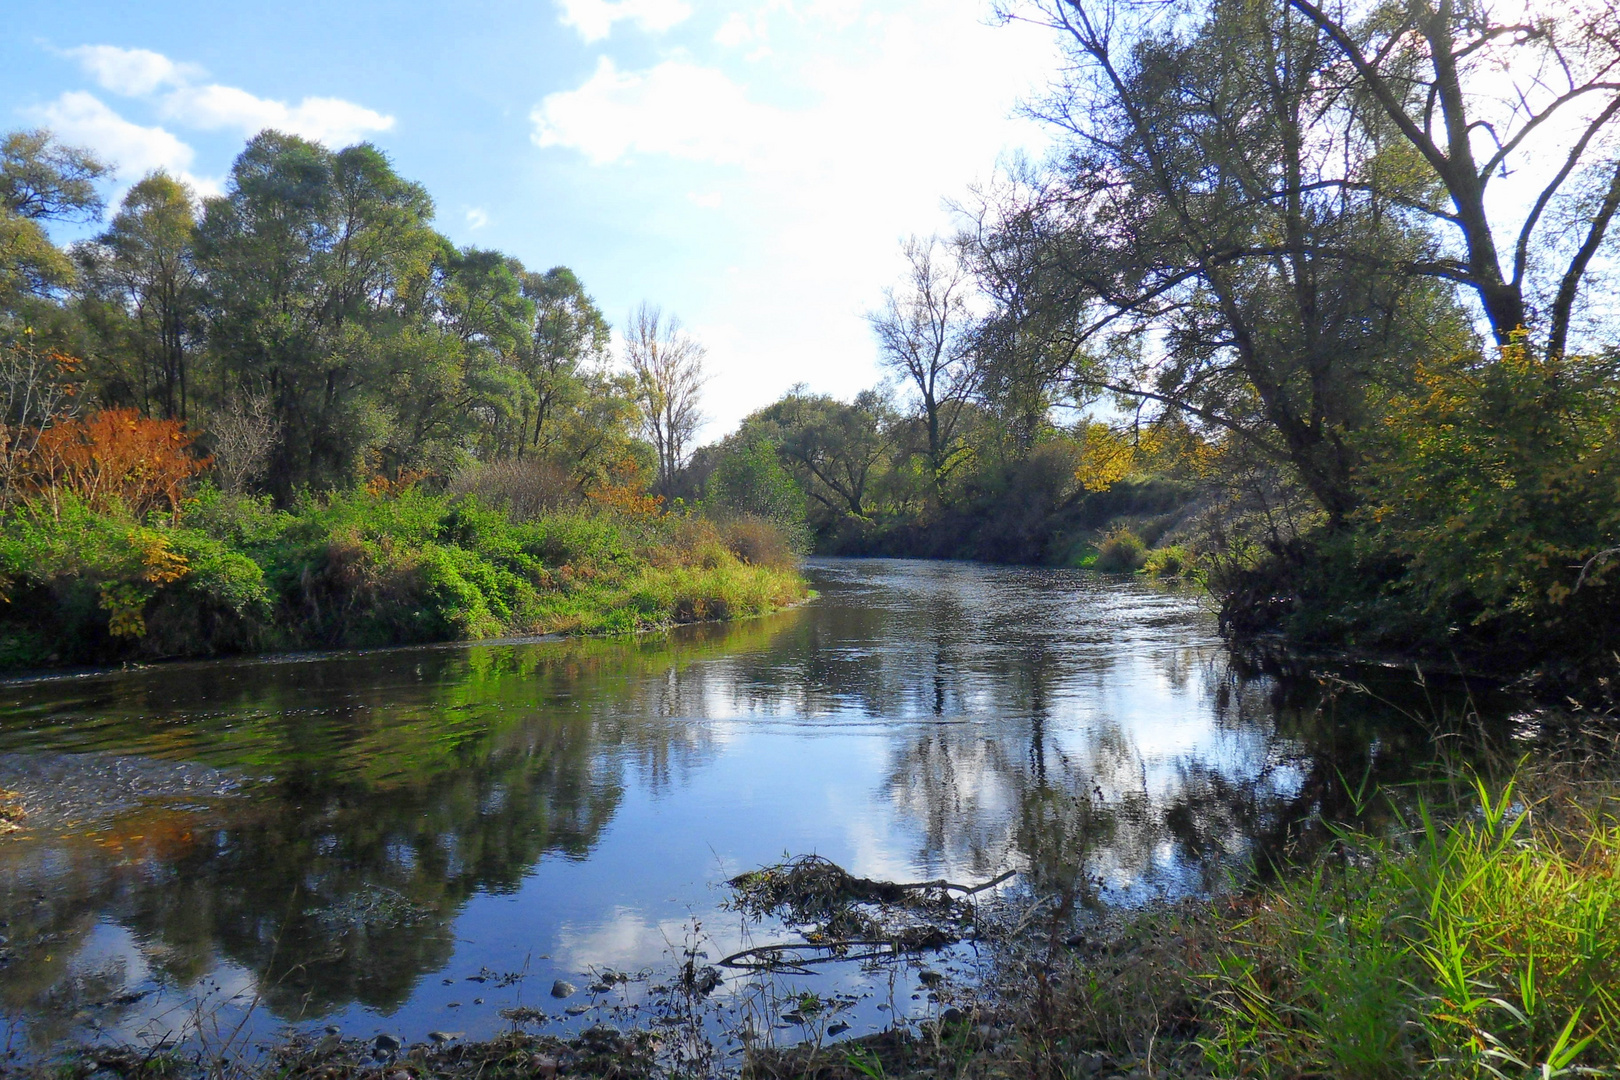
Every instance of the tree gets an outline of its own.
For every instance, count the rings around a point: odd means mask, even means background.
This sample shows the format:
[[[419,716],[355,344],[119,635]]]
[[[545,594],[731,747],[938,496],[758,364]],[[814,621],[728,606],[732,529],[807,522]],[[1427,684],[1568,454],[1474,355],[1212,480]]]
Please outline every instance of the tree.
[[[103,205],[95,184],[109,169],[86,150],[60,145],[47,130],[10,132],[0,144],[0,312],[10,312],[25,299],[45,297],[71,283],[74,277],[72,263],[50,240],[41,224],[48,221],[87,222],[98,219]]]
[[[1438,187],[1407,204],[1448,241],[1436,257],[1409,261],[1407,269],[1460,284],[1476,296],[1498,346],[1508,345],[1521,330],[1529,330],[1550,356],[1565,352],[1582,286],[1594,269],[1620,204],[1620,10],[1610,3],[1515,10],[1509,22],[1479,0],[1409,0],[1360,14],[1344,4],[1289,0],[1288,9],[1305,17],[1340,61],[1332,76],[1356,95],[1359,109],[1380,112],[1408,152],[1396,156],[1401,167],[1423,167]],[[1521,198],[1493,196],[1491,186],[1528,173],[1548,178]],[[1510,258],[1497,246],[1498,233],[1512,244]]]
[[[366,143],[335,152],[294,136],[267,130],[251,140],[233,167],[226,195],[207,201],[198,239],[199,258],[210,284],[210,337],[221,380],[220,399],[229,397],[232,385],[266,388],[274,401],[280,438],[267,471],[268,486],[283,498],[301,485],[339,486],[354,482],[366,467],[367,449],[383,446],[402,423],[404,436],[391,445],[420,454],[422,437],[440,434],[436,422],[454,411],[439,407],[459,376],[460,353],[435,340],[445,329],[434,320],[435,266],[442,262],[446,244],[430,227],[433,204],[421,186],[400,178],[380,151]]]
[[[643,303],[631,313],[624,336],[625,358],[633,378],[633,396],[639,410],[642,433],[653,446],[657,459],[657,489],[666,498],[672,490],[675,477],[686,456],[686,448],[703,419],[698,402],[705,379],[701,365],[706,351],[696,339],[686,333],[677,317],[664,318],[660,308]]]
[[[804,492],[834,516],[846,514],[865,519],[870,511],[867,502],[873,478],[894,448],[884,430],[890,406],[877,391],[862,391],[850,405],[824,395],[809,395],[799,387],[744,421],[743,431],[758,428],[769,432],[783,461],[797,475]]]
[[[562,425],[556,422],[559,412],[577,403],[585,389],[585,369],[601,365],[607,358],[612,332],[601,312],[572,271],[560,265],[542,274],[525,274],[523,280],[523,294],[535,303],[535,316],[530,340],[521,362],[535,397],[530,414],[526,412],[517,451],[520,457],[527,448],[542,454],[560,437]]]
[[[130,346],[138,356],[142,412],[151,415],[155,410],[168,420],[188,418],[188,356],[200,328],[200,282],[195,263],[193,195],[189,187],[160,171],[147,176],[130,190],[107,232],[79,252],[89,280],[133,323]]]
[[[974,318],[967,304],[972,281],[959,260],[936,239],[910,237],[901,247],[909,268],[906,282],[898,289],[886,289],[883,306],[867,316],[878,340],[882,362],[905,379],[917,395],[919,412],[926,431],[926,453],[929,472],[936,496],[941,495],[950,472],[960,463],[959,423],[964,409],[980,382]]]
[[[1218,0],[1189,12],[1132,0],[1055,0],[1041,8],[1076,60],[1070,81],[1039,112],[1068,137],[1049,174],[1023,183],[979,231],[980,262],[1017,275],[1019,304],[1040,314],[1037,329],[1067,352],[1074,376],[1135,406],[1162,406],[1234,435],[1291,466],[1336,527],[1356,505],[1357,432],[1366,425],[1368,389],[1402,384],[1419,354],[1456,351],[1470,343],[1466,324],[1446,284],[1413,270],[1438,258],[1437,244],[1413,209],[1432,196],[1430,179],[1407,163],[1383,115],[1363,109],[1344,88],[1331,43],[1284,0]]]

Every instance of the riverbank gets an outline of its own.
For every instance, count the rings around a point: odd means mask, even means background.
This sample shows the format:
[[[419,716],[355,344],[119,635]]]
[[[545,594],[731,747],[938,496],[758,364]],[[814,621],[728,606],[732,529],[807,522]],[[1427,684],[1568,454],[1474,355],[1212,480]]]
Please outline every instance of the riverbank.
[[[309,497],[288,510],[276,510],[266,501],[206,490],[168,518],[96,512],[70,496],[18,504],[7,511],[0,541],[0,671],[283,650],[378,646],[551,633],[620,633],[767,613],[803,600],[808,590],[787,542],[766,523],[747,519],[721,524],[695,517],[568,510],[519,521],[470,499],[409,490]]]
[[[1389,805],[1392,825],[1374,832],[1328,824],[1328,843],[1270,883],[1234,894],[1073,919],[1075,895],[1046,896],[1047,911],[1018,902],[989,912],[980,943],[991,959],[987,977],[975,983],[941,983],[937,1018],[904,1037],[770,1055],[743,1074],[758,1077],[1091,1077],[1104,1078],[1311,1077],[1359,1078],[1616,1075],[1620,1049],[1620,796],[1613,734],[1601,731],[1576,753],[1521,767],[1514,778],[1497,784],[1458,774],[1450,801],[1400,791],[1356,792],[1358,801]]]

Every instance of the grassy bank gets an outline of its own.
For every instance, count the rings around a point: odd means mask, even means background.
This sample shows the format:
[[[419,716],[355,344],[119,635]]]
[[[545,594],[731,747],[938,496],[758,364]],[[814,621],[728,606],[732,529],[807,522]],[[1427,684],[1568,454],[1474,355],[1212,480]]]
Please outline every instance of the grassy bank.
[[[263,500],[204,490],[169,517],[94,510],[70,494],[16,504],[5,515],[0,541],[0,671],[275,649],[369,646],[480,638],[513,634],[626,632],[765,613],[802,599],[806,590],[791,550],[766,524],[745,520],[722,526],[699,518],[567,509],[522,522],[469,496],[456,498],[419,491],[361,492],[305,499],[283,511]]]
[[[1032,929],[1027,904],[986,928],[996,972],[984,985],[952,987],[943,997],[944,1018],[911,1038],[878,1040],[810,1060],[793,1052],[758,1063],[758,1076],[1307,1077],[1349,1078],[1614,1076],[1620,1066],[1620,792],[1609,780],[1543,769],[1497,788],[1477,782],[1450,808],[1409,801],[1396,831],[1376,836],[1340,828],[1322,854],[1275,884],[1237,897],[1158,906],[1076,926],[1054,922]]]

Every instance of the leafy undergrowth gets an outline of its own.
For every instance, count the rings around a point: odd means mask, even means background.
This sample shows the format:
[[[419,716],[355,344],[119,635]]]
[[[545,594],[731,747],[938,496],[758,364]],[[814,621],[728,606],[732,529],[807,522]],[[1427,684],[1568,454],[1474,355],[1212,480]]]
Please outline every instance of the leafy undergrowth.
[[[391,645],[520,634],[627,632],[766,613],[802,599],[806,588],[786,545],[761,544],[759,522],[718,525],[702,519],[565,510],[536,520],[516,521],[477,502],[409,489],[398,493],[361,492],[305,500],[284,512],[263,501],[206,491],[171,517],[136,518],[115,508],[98,511],[73,498],[16,505],[7,513],[0,540],[0,669],[229,653],[258,649]]]

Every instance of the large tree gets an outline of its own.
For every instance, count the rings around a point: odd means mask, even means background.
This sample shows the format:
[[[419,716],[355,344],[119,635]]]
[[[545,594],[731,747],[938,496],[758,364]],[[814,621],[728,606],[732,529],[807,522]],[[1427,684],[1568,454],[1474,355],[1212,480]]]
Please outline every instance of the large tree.
[[[200,330],[201,284],[194,257],[196,222],[191,189],[164,172],[153,173],[131,187],[109,229],[96,242],[79,249],[90,289],[113,308],[109,322],[127,322],[128,333],[118,342],[134,361],[130,390],[145,414],[185,420],[188,416],[189,360]]]
[[[1463,347],[1468,331],[1445,283],[1414,271],[1442,257],[1419,209],[1434,197],[1434,185],[1381,113],[1367,109],[1343,79],[1332,41],[1284,0],[1219,0],[1188,9],[1128,0],[1054,0],[1040,10],[1062,34],[1074,63],[1069,80],[1039,111],[1066,136],[1052,168],[1010,186],[1011,198],[987,201],[977,240],[1005,321],[1033,311],[1042,351],[1058,345],[1081,380],[1131,401],[1156,403],[1226,431],[1290,465],[1335,524],[1355,506],[1356,431],[1366,423],[1369,392],[1404,381],[1414,356]]]
[[[431,336],[431,288],[446,245],[430,227],[433,204],[421,186],[400,178],[380,151],[366,143],[334,152],[294,136],[268,130],[253,139],[234,164],[225,196],[208,201],[199,234],[199,258],[209,278],[212,344],[225,398],[234,384],[266,387],[275,406],[281,436],[266,480],[283,497],[301,485],[331,486],[351,483],[366,466],[366,451],[387,441],[398,409],[419,393],[436,393],[445,365],[456,363]]]
[[[1562,354],[1571,341],[1582,292],[1605,249],[1620,200],[1620,9],[1605,3],[1495,5],[1478,0],[1410,0],[1372,5],[1288,0],[1288,12],[1307,21],[1336,61],[1328,75],[1354,96],[1357,110],[1380,116],[1400,154],[1401,168],[1420,170],[1432,183],[1408,204],[1444,241],[1433,258],[1407,262],[1406,269],[1456,282],[1475,296],[1497,343],[1505,346],[1522,330],[1549,355]],[[1378,186],[1388,181],[1373,174],[1365,181]]]
[[[47,236],[43,224],[54,221],[84,223],[97,220],[104,206],[96,183],[108,172],[107,166],[86,150],[62,145],[46,130],[10,132],[0,144],[0,315],[13,313],[30,301],[50,297],[74,281],[73,263]]]
[[[559,265],[542,274],[524,274],[523,293],[536,305],[531,335],[520,362],[533,392],[533,403],[525,414],[517,450],[519,457],[527,451],[545,455],[567,435],[566,413],[581,403],[608,356],[612,332],[603,314],[572,271]]]

